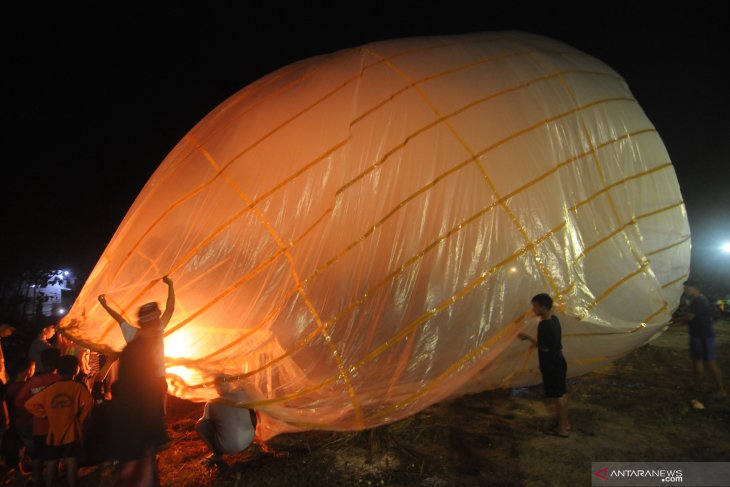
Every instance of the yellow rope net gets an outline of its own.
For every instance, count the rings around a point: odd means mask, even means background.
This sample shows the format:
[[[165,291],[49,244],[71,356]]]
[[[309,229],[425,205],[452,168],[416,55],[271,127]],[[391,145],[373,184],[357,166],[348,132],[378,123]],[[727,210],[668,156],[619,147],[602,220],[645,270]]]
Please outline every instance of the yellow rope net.
[[[166,299],[160,278],[168,273],[176,284],[177,306],[165,337],[169,391],[181,397],[201,401],[216,396],[210,380],[217,373],[232,374],[264,417],[258,434],[266,438],[282,432],[309,429],[357,430],[404,418],[440,400],[474,391],[540,382],[535,357],[526,343],[515,339],[519,331],[535,332],[536,320],[528,313],[530,297],[548,291],[557,301],[570,375],[582,374],[632,350],[660,332],[677,303],[689,263],[689,230],[678,184],[665,147],[621,77],[603,63],[558,41],[522,33],[481,34],[386,41],[310,59],[285,67],[243,89],[207,115],[168,155],[143,189],[102,256],[62,326],[65,335],[96,350],[121,350],[125,343],[117,326],[96,301],[102,292],[126,316],[133,317],[143,302]]]

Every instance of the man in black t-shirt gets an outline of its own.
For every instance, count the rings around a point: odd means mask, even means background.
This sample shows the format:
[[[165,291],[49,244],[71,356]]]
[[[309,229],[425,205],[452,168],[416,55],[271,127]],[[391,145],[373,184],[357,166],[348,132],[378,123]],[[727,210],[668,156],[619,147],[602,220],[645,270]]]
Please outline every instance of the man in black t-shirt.
[[[712,374],[720,395],[724,397],[727,393],[723,383],[722,375],[715,361],[715,336],[712,319],[712,308],[707,298],[701,293],[699,283],[689,280],[684,282],[684,294],[690,298],[689,311],[674,320],[678,323],[688,324],[690,352],[693,366],[694,378],[694,388],[696,392],[701,392],[701,382],[705,363]]]
[[[521,339],[530,341],[538,350],[539,366],[542,374],[545,396],[554,399],[556,419],[555,427],[547,430],[546,434],[568,438],[570,428],[567,410],[566,383],[567,364],[562,354],[561,333],[561,326],[557,317],[552,314],[553,299],[545,293],[534,296],[531,301],[534,313],[541,318],[537,332],[537,340],[526,334],[522,333],[518,335]]]

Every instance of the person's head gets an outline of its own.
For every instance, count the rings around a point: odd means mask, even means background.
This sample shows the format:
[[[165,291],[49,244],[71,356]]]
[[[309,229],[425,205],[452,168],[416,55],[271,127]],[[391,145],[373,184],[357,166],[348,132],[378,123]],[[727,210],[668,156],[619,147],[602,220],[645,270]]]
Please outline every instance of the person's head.
[[[15,381],[22,382],[27,380],[34,375],[35,371],[35,361],[29,358],[24,358],[18,362],[15,369],[14,368],[13,378]]]
[[[55,334],[56,330],[54,325],[49,325],[40,330],[38,337],[46,341],[50,340]]]
[[[533,308],[534,313],[539,316],[544,317],[550,314],[553,304],[553,300],[549,295],[545,293],[540,294],[536,295],[531,299],[531,303]]]
[[[157,303],[155,302],[150,302],[141,306],[138,311],[138,323],[141,329],[151,328],[158,328],[160,324],[160,320],[161,312]]]
[[[79,364],[81,371],[87,374],[90,373],[90,350],[87,348],[80,348],[77,353],[77,357],[79,361]]]
[[[78,360],[75,356],[71,355],[64,355],[58,359],[58,364],[57,368],[58,374],[65,378],[71,379],[75,377],[79,371],[79,364]]]
[[[217,393],[221,396],[229,393],[232,389],[234,377],[229,375],[223,374],[219,374],[214,377],[214,383]]]
[[[694,280],[688,280],[683,283],[684,287],[684,293],[688,296],[694,297],[701,294],[699,282]]]
[[[15,328],[7,324],[1,324],[0,327],[0,338],[5,338],[10,336],[15,330]]]
[[[40,359],[43,369],[46,373],[54,371],[57,367],[60,355],[60,351],[56,348],[49,348],[41,352]]]

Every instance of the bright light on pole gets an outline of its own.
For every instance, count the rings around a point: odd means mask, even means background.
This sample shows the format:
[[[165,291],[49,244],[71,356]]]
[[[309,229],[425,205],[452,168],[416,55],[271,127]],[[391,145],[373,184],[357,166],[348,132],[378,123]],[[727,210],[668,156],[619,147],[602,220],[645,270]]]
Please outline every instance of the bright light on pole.
[[[721,247],[722,251],[725,253],[730,254],[730,242],[725,242]]]

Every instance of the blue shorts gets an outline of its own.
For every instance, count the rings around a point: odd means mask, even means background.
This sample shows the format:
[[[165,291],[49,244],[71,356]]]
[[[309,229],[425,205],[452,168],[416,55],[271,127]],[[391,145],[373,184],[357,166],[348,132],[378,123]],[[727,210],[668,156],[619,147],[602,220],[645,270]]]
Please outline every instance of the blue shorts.
[[[690,337],[690,352],[693,360],[706,361],[715,361],[715,337]]]

